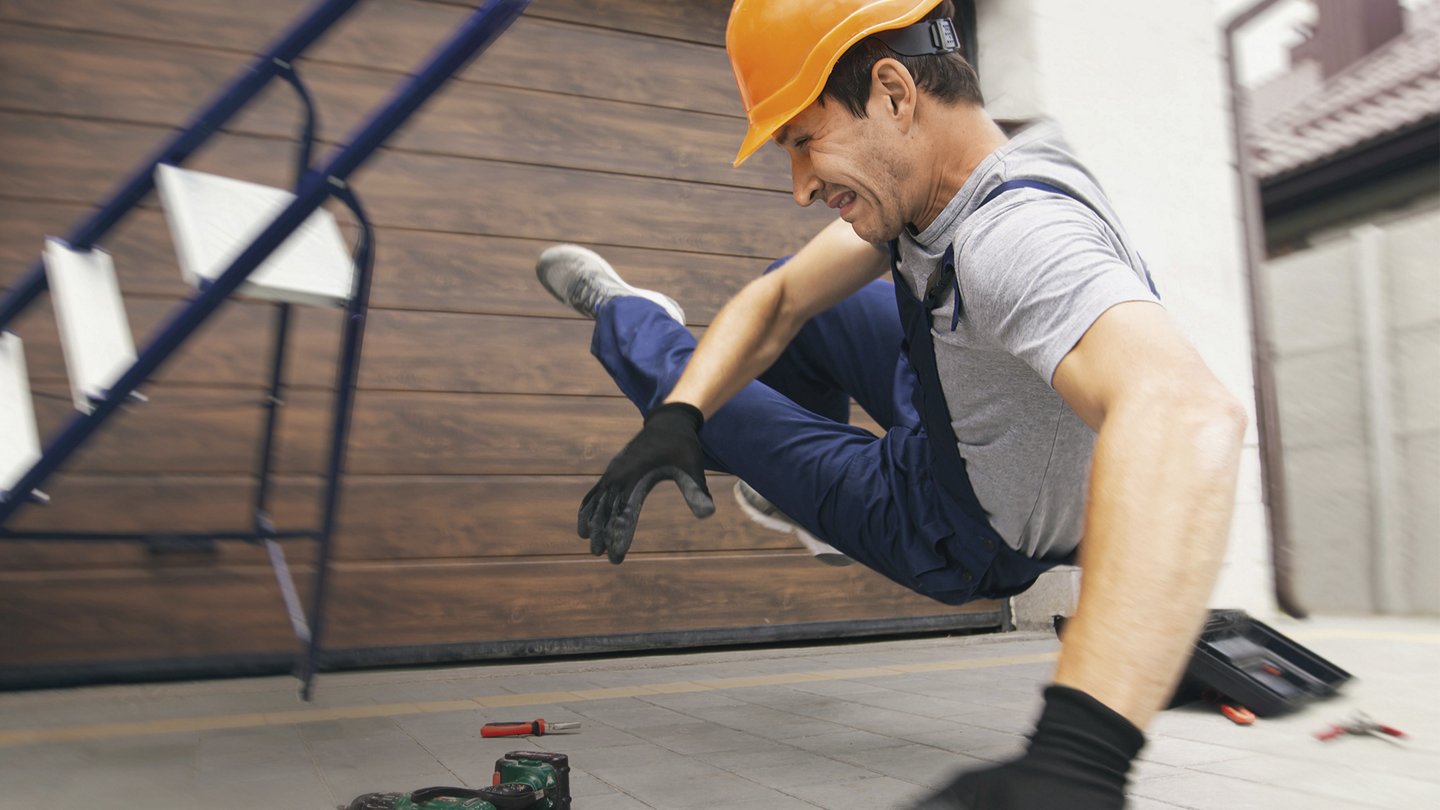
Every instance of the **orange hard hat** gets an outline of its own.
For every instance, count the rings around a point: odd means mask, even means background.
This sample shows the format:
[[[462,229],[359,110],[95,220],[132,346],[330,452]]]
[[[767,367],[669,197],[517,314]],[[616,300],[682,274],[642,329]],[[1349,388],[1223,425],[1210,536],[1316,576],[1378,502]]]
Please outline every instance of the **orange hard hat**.
[[[835,63],[852,45],[877,32],[906,27],[920,20],[942,0],[736,0],[729,18],[726,35],[726,47],[750,126],[734,162],[737,167],[787,122],[818,98]]]

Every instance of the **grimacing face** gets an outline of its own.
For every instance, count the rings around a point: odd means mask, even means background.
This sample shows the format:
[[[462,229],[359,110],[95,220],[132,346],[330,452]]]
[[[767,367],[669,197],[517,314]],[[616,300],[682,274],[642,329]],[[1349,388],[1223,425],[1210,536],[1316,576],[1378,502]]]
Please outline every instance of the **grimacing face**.
[[[902,195],[905,177],[902,145],[886,122],[874,114],[859,119],[837,102],[822,103],[819,99],[800,112],[773,136],[790,157],[794,200],[803,207],[818,201],[837,211],[840,217],[850,223],[858,236],[875,244],[897,238],[910,217]]]

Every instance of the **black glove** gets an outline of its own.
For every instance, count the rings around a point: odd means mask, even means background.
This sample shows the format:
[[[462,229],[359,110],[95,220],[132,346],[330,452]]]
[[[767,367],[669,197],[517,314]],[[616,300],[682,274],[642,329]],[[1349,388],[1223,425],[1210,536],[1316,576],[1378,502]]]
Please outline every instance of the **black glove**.
[[[591,553],[597,556],[607,553],[611,562],[617,564],[622,562],[630,546],[641,506],[650,490],[662,480],[674,480],[694,515],[703,518],[713,514],[715,507],[704,478],[703,456],[698,437],[704,419],[701,411],[690,404],[677,402],[660,405],[647,416],[643,428],[610,463],[601,479],[584,498],[578,516],[578,534],[591,540]]]
[[[961,774],[939,793],[916,806],[914,810],[1119,810],[1125,805],[1124,791],[1131,762],[1144,744],[1144,734],[1129,721],[1084,692],[1054,684],[1045,690],[1046,704],[1025,755],[1004,764]]]

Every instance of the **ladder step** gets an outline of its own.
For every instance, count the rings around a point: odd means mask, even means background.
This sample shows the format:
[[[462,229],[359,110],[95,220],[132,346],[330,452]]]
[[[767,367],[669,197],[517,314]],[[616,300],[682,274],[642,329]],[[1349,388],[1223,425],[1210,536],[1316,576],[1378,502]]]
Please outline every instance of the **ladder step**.
[[[21,338],[11,333],[0,334],[0,491],[8,491],[39,459],[41,454]]]
[[[200,288],[217,279],[229,265],[295,197],[290,191],[161,164],[156,169],[156,182],[177,249],[180,266],[187,281]],[[318,208],[236,291],[241,294],[262,299],[317,306],[344,306],[351,294],[355,266],[332,213]]]
[[[137,356],[110,254],[98,249],[77,252],[60,239],[46,239],[44,260],[75,407],[86,414],[92,410],[92,399],[102,398],[118,378],[135,362]]]

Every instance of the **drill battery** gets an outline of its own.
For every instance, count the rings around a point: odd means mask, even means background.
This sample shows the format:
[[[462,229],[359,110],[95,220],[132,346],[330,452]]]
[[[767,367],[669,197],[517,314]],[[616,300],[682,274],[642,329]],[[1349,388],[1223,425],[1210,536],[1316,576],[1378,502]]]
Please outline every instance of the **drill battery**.
[[[559,753],[540,751],[513,751],[496,761],[492,779],[495,785],[520,783],[528,785],[544,797],[533,805],[533,810],[571,810],[568,756]]]

